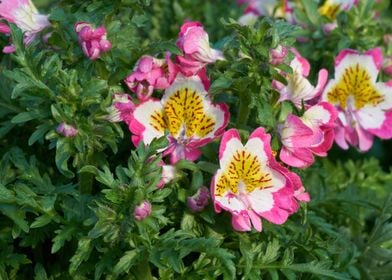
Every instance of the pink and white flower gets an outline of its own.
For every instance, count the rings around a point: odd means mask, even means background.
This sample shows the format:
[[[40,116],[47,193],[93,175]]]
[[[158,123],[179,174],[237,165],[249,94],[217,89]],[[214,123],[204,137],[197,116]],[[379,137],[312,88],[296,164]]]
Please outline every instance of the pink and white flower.
[[[111,122],[119,122],[124,121],[128,126],[130,123],[132,118],[132,114],[135,108],[135,105],[129,95],[124,93],[123,94],[119,93],[115,94],[114,93],[112,105],[108,108],[107,109],[108,114],[107,119]]]
[[[302,102],[306,103],[307,102],[313,100],[319,96],[322,92],[327,81],[328,77],[328,73],[326,69],[321,69],[318,74],[318,82],[316,87],[312,86],[307,78],[309,74],[310,70],[310,65],[308,61],[298,53],[295,49],[290,49],[295,55],[294,59],[291,61],[290,66],[293,71],[291,74],[283,73],[287,81],[287,86],[278,81],[273,81],[273,88],[280,93],[280,102],[287,100],[289,100],[298,108],[302,108]]]
[[[288,52],[287,48],[281,45],[279,45],[274,49],[270,49],[270,63],[273,65],[277,65],[282,64],[287,56]]]
[[[211,183],[211,190],[214,206],[216,212],[221,212],[222,209],[231,212],[233,228],[238,231],[250,231],[253,227],[258,231],[262,230],[261,217],[275,224],[283,224],[291,214],[297,211],[299,206],[297,200],[310,201],[309,195],[305,192],[300,179],[296,174],[291,172],[277,163],[272,153],[270,142],[271,138],[269,134],[265,133],[264,128],[260,127],[253,132],[244,146],[236,129],[231,129],[224,133],[221,143],[219,153],[220,167],[217,171]]]
[[[211,48],[209,42],[209,38],[208,34],[204,29],[201,23],[197,22],[185,22],[181,27],[178,40],[177,41],[177,45],[183,53],[183,56],[177,56],[177,61],[180,67],[182,73],[187,76],[195,75],[203,68],[208,64],[213,63],[218,60],[223,60],[224,58],[221,51]]]
[[[349,145],[357,147],[362,151],[366,151],[370,149],[373,143],[374,135],[383,139],[388,139],[392,138],[392,81],[385,83],[376,81],[383,62],[382,52],[380,48],[374,48],[362,54],[355,50],[347,49],[341,51],[335,60],[335,79],[329,81],[322,95],[322,100],[326,101],[332,104],[337,108],[338,114],[337,126],[335,130],[335,141],[342,149],[348,149]]]
[[[340,12],[344,10],[345,11],[350,10],[353,6],[358,4],[359,0],[328,0],[324,2],[324,3],[319,9],[319,13],[324,16],[331,20],[335,20],[337,16]]]
[[[300,168],[305,168],[314,163],[314,155],[325,157],[328,151],[332,146],[334,138],[334,133],[335,121],[337,117],[337,113],[333,105],[325,102],[322,102],[313,106],[306,110],[302,117],[300,117],[290,114],[284,123],[280,125],[278,129],[283,147],[280,152],[280,159],[288,165]]]
[[[74,137],[78,134],[78,130],[72,125],[66,124],[65,122],[61,122],[56,129],[57,133],[58,133],[66,137]]]
[[[158,59],[154,57],[147,55],[142,56],[137,62],[132,74],[125,79],[125,82],[131,91],[135,92],[137,96],[140,101],[144,101],[148,100],[151,96],[154,89],[165,89],[171,85],[174,80],[176,76],[178,71],[176,65],[171,61],[170,57],[170,53],[166,53],[165,59]]]
[[[165,163],[163,161],[159,164],[162,168],[162,177],[157,187],[160,189],[173,180],[174,180],[177,174],[176,167],[172,165],[163,164]]]
[[[145,219],[150,215],[152,211],[152,207],[150,202],[146,201],[144,201],[141,203],[136,207],[135,207],[133,215],[134,215],[135,220],[140,221]]]
[[[28,0],[2,0],[0,3],[0,18],[14,24],[20,28],[24,33],[24,44],[30,44],[34,40],[39,32],[46,28],[50,26],[50,23],[47,15],[43,15],[39,13],[37,9],[34,5],[32,1]],[[3,50],[3,52],[8,53],[14,52],[15,50],[12,44]],[[9,28],[5,30],[4,24],[0,24],[2,25],[2,29],[1,33],[10,33]]]
[[[199,77],[198,76],[186,77],[179,74],[173,84],[166,90],[161,100],[151,99],[141,103],[137,106],[133,113],[133,118],[129,127],[133,134],[132,138],[133,142],[136,146],[142,141],[146,145],[150,144],[153,139],[164,136],[166,130],[168,133],[169,146],[164,150],[164,155],[170,155],[172,164],[181,159],[195,160],[199,157],[201,153],[198,148],[205,145],[221,135],[229,120],[229,113],[227,105],[223,104],[213,104]]]
[[[78,36],[79,42],[85,55],[91,60],[97,59],[105,52],[109,51],[112,47],[111,43],[107,39],[107,33],[105,27],[101,26],[95,29],[90,23],[84,22],[79,22],[75,24],[74,29]]]

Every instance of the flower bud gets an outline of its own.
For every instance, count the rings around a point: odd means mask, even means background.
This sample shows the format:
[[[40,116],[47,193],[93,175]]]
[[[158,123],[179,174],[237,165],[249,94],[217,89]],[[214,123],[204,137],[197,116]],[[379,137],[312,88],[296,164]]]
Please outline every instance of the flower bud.
[[[111,43],[107,40],[106,36],[107,36],[105,27],[101,26],[95,29],[94,29],[90,23],[84,22],[79,22],[75,24],[74,29],[78,36],[79,42],[85,55],[91,60],[94,60],[100,57],[102,53],[106,52],[112,48]]]
[[[278,45],[275,49],[271,49],[270,52],[270,63],[273,65],[278,65],[283,63],[288,53],[288,49],[280,45]]]
[[[136,207],[133,214],[135,219],[138,221],[144,220],[146,218],[151,214],[152,208],[150,202],[146,201],[144,201]]]
[[[60,134],[61,134],[66,137],[73,137],[77,135],[78,133],[78,131],[74,126],[66,124],[67,123],[61,122],[56,129],[56,131]]]
[[[190,210],[195,213],[197,212],[201,212],[208,204],[210,195],[207,187],[203,186],[192,196],[188,197],[187,202],[187,204]]]

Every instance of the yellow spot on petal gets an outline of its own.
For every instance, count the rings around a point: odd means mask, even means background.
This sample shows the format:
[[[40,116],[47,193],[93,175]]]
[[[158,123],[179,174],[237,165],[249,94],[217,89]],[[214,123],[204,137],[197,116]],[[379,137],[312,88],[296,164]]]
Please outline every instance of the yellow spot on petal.
[[[205,104],[204,96],[193,90],[187,88],[183,88],[174,93],[165,103],[164,108],[166,119],[168,129],[173,136],[178,136],[183,133],[187,138],[194,136],[201,138],[212,132],[215,126],[215,121],[213,117],[207,114]]]
[[[270,174],[263,171],[261,164],[258,159],[257,156],[244,149],[238,149],[233,156],[233,157],[228,165],[228,168],[224,171],[222,175],[218,180],[215,187],[215,195],[222,196],[228,191],[234,194],[239,194],[239,187],[240,183],[243,183],[246,192],[249,193],[257,189],[262,189],[267,188],[272,186],[272,179]]]
[[[359,109],[363,107],[368,104],[375,106],[382,102],[384,98],[376,89],[370,75],[366,69],[358,64],[347,68],[346,68],[341,78],[333,88],[327,93],[327,97],[329,102],[340,106],[342,109],[346,109],[348,103],[351,98],[356,109]]]
[[[154,111],[150,118],[150,124],[156,131],[160,132],[164,132],[166,128],[166,124],[162,110],[158,110]]]
[[[324,16],[330,19],[331,20],[335,20],[338,14],[341,10],[341,4],[335,4],[330,2],[332,1],[328,0],[319,8],[319,13]]]

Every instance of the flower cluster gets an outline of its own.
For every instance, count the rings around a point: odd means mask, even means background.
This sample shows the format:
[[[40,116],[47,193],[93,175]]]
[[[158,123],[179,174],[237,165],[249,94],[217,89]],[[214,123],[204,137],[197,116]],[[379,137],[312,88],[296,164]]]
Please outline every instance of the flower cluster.
[[[158,165],[162,168],[161,179],[157,184],[158,189],[178,180],[177,164],[183,160],[196,161],[202,156],[202,147],[221,138],[219,150],[219,166],[214,175],[209,188],[200,186],[194,195],[188,195],[186,202],[191,213],[203,212],[211,199],[216,212],[227,211],[231,213],[233,229],[240,231],[262,230],[262,219],[275,224],[282,224],[299,209],[299,201],[308,202],[311,198],[306,191],[299,176],[288,168],[309,168],[315,161],[315,156],[326,157],[334,142],[344,150],[352,146],[367,152],[372,146],[374,138],[392,139],[392,82],[377,82],[378,74],[382,69],[387,74],[391,74],[391,56],[384,60],[381,48],[375,48],[362,53],[356,50],[344,49],[336,56],[334,78],[330,80],[328,71],[320,66],[316,79],[317,83],[313,84],[310,63],[297,49],[277,44],[269,50],[269,61],[271,69],[281,76],[271,82],[271,92],[280,95],[275,105],[289,104],[290,109],[283,112],[279,123],[268,128],[256,127],[244,145],[236,127],[225,131],[230,122],[230,107],[224,103],[217,103],[209,93],[210,83],[206,68],[218,61],[225,60],[222,51],[211,47],[208,34],[201,23],[188,21],[182,25],[176,43],[182,54],[174,55],[169,52],[155,56],[146,54],[140,57],[124,82],[132,94],[114,93],[111,106],[107,107],[104,119],[111,122],[123,122],[128,126],[134,146],[151,144],[154,139],[165,137],[168,144],[157,152],[163,156]],[[30,0],[1,0],[0,5],[0,18],[16,25],[24,31],[26,45],[34,39],[40,31],[50,26],[47,15],[40,15]],[[297,24],[293,10],[297,2],[269,0],[239,0],[238,4],[246,4],[245,15],[238,20],[243,25],[253,24],[259,16],[271,16],[284,18],[292,24]],[[96,28],[89,22],[76,22],[74,29],[84,54],[91,60],[95,60],[112,48],[104,25]],[[351,9],[358,1],[326,0],[317,10],[331,25],[324,28],[334,27],[336,17],[339,12]],[[73,125],[62,122],[56,127],[56,132],[71,141],[79,138],[82,133]],[[133,214],[135,220],[141,221],[150,216],[153,208],[147,199],[135,207]],[[273,152],[271,148],[271,136],[277,136],[279,151]],[[0,22],[0,32],[9,35],[11,31],[9,25]],[[12,46],[6,46],[3,51],[10,52],[14,50]],[[391,44],[390,36],[385,38],[386,44]],[[148,160],[158,159],[153,155]]]

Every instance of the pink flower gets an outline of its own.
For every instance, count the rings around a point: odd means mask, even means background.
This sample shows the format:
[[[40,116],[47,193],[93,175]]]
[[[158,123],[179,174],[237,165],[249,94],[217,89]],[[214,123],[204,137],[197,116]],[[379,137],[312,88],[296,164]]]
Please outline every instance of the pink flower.
[[[157,186],[159,189],[170,182],[176,177],[177,173],[175,166],[171,165],[165,165],[162,160],[160,166],[162,166],[162,177],[160,181]]]
[[[127,94],[122,94],[118,93],[113,95],[113,102],[111,106],[107,109],[108,114],[107,119],[111,122],[119,122],[123,121],[128,125],[130,124],[132,117],[133,110],[135,109],[135,105],[132,100],[130,96]]]
[[[179,64],[181,72],[185,75],[188,76],[194,75],[207,65],[213,63],[218,60],[222,60],[224,59],[221,51],[211,48],[209,44],[209,39],[208,35],[205,31],[201,23],[197,22],[185,22],[181,27],[178,40],[177,41],[177,45],[183,53],[183,56],[177,56],[177,60]]]
[[[221,135],[229,120],[229,114],[228,107],[224,104],[213,104],[210,99],[199,77],[198,76],[186,77],[179,74],[173,84],[166,90],[161,100],[150,99],[139,104],[133,112],[133,118],[129,127],[133,134],[132,139],[136,147],[141,141],[146,145],[150,144],[153,139],[164,136],[166,130],[168,133],[169,146],[164,150],[164,155],[170,155],[172,164],[181,159],[195,160],[199,157],[201,153],[198,148],[205,145]]]
[[[177,68],[171,60],[170,57],[170,53],[166,53],[165,59],[158,59],[154,57],[146,55],[141,57],[136,64],[132,74],[126,78],[125,82],[131,91],[136,92],[137,97],[140,101],[144,101],[148,100],[151,96],[154,89],[165,89],[171,85],[175,78],[178,71]]]
[[[258,231],[262,230],[261,217],[275,224],[282,224],[287,220],[288,216],[296,212],[299,206],[297,200],[309,201],[309,195],[305,193],[300,178],[296,175],[277,163],[272,154],[270,143],[270,135],[265,133],[264,128],[260,127],[251,134],[245,146],[241,143],[240,135],[236,129],[231,129],[224,133],[221,143],[219,153],[220,167],[217,171],[212,181],[211,186],[212,197],[216,213],[223,209],[232,213],[232,227],[238,231],[250,231],[253,226]]]
[[[138,205],[134,210],[134,214],[133,212],[134,218],[138,221],[139,221],[143,220],[149,216],[151,215],[152,209],[151,203],[147,201],[144,201]]]
[[[78,133],[78,131],[74,126],[66,124],[67,123],[61,122],[56,129],[56,131],[60,134],[61,134],[66,137],[73,137],[77,135]]]
[[[346,11],[352,8],[353,6],[358,4],[358,0],[328,0],[323,3],[323,4],[319,9],[319,13],[324,16],[331,20],[335,20],[337,16],[340,12],[344,10]]]
[[[295,54],[295,58],[291,61],[290,66],[294,72],[290,74],[284,73],[285,77],[287,81],[287,86],[278,81],[273,81],[273,88],[280,92],[280,97],[279,101],[290,100],[297,108],[301,108],[303,102],[305,103],[318,97],[321,93],[326,83],[328,78],[328,74],[327,70],[323,69],[320,70],[318,76],[318,83],[316,87],[312,86],[307,78],[309,74],[310,70],[310,66],[309,62],[298,53],[294,48],[290,50]]]
[[[279,126],[279,132],[283,146],[279,156],[281,160],[288,165],[300,168],[305,168],[313,164],[314,160],[313,154],[323,157],[327,156],[327,152],[332,146],[334,138],[334,133],[335,121],[337,117],[337,113],[333,105],[325,102],[322,102],[307,109],[302,117],[298,117],[294,115],[290,114],[284,123]]]
[[[271,49],[270,52],[270,63],[273,65],[278,65],[283,63],[288,53],[288,49],[281,45],[277,45],[279,46],[274,49]]]
[[[24,33],[24,43],[27,45],[31,43],[36,37],[39,32],[46,28],[50,26],[50,23],[47,15],[41,15],[36,8],[33,3],[29,0],[0,0],[0,19],[3,19],[18,26]],[[5,53],[11,53],[15,51],[13,44],[4,48],[3,51]],[[9,34],[10,31],[3,22],[1,25],[1,33]]]
[[[111,43],[107,39],[107,35],[105,27],[101,26],[95,29],[94,29],[90,23],[84,22],[77,22],[74,27],[74,29],[78,36],[79,42],[85,55],[91,60],[98,59],[102,53],[109,51],[112,47]]]
[[[187,204],[190,210],[194,213],[203,211],[204,209],[208,204],[210,195],[209,193],[209,189],[207,187],[203,186],[192,196],[188,197],[187,202]]]
[[[376,136],[384,139],[388,139],[392,138],[392,81],[386,83],[376,82],[378,74],[382,66],[383,59],[381,49],[377,47],[362,54],[355,50],[346,49],[340,52],[335,61],[335,79],[329,81],[322,95],[322,100],[326,101],[332,104],[337,108],[338,114],[337,127],[335,130],[335,141],[342,149],[348,149],[349,145],[357,147],[362,151],[366,151],[370,149],[373,143],[373,137]]]

